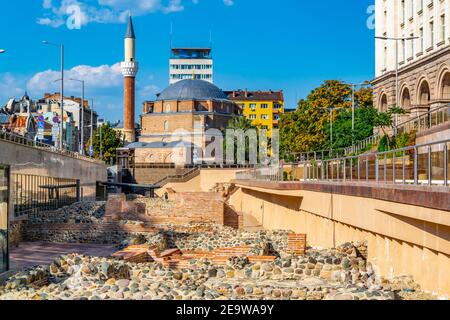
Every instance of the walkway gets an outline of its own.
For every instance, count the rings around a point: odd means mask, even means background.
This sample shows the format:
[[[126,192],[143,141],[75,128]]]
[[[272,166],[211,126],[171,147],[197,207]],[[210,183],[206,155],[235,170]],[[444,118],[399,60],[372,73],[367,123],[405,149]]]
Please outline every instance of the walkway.
[[[10,256],[11,270],[17,270],[36,265],[50,264],[57,257],[65,254],[76,253],[86,255],[104,257],[110,256],[113,252],[117,251],[114,245],[79,244],[61,244],[37,242],[22,242],[18,248],[11,248]]]

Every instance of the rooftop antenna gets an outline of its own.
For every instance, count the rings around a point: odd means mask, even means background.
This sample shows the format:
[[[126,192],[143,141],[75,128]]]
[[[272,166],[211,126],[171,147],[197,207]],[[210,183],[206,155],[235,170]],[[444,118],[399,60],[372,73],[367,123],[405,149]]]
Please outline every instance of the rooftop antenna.
[[[172,50],[173,46],[173,23],[171,20],[170,25],[170,50]]]
[[[209,32],[209,36],[210,48],[212,51],[212,43],[213,45],[212,38],[212,31],[210,28]]]

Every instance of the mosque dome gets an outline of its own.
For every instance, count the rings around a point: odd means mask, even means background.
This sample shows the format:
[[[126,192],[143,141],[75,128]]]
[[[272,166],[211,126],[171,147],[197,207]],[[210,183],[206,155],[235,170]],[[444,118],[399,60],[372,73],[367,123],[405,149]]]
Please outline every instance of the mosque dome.
[[[157,97],[157,101],[184,100],[228,100],[227,95],[220,89],[216,86],[206,81],[201,80],[197,80],[185,79],[173,84],[166,89]]]

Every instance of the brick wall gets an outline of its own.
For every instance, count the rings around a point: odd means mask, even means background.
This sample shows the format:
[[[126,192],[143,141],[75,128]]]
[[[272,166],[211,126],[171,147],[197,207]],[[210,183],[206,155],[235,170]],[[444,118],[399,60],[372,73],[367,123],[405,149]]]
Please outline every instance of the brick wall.
[[[216,223],[222,225],[224,224],[224,213],[225,205],[221,195],[214,193],[170,193],[168,201],[161,199],[141,198],[127,201],[125,195],[110,195],[106,207],[106,217],[107,221],[130,220],[139,220],[153,225],[166,224],[173,224],[178,225],[192,223]]]

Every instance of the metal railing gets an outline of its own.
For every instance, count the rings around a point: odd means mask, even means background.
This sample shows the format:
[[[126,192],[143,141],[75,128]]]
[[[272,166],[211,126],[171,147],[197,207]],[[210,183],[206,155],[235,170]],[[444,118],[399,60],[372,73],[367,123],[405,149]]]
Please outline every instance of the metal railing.
[[[415,118],[406,121],[402,123],[397,126],[397,133],[410,133],[414,131],[418,133],[432,128],[440,126],[450,121],[450,103],[433,109]]]
[[[357,142],[353,145],[349,147],[344,148],[344,155],[355,154],[356,154],[362,151],[362,150],[366,150],[372,146],[378,144],[382,136],[380,135],[374,135],[362,140]]]
[[[329,159],[314,159],[293,164],[283,168],[277,167],[257,168],[240,172],[236,176],[236,180],[283,181],[330,182],[350,183],[359,182],[382,184],[409,185],[449,186],[449,172],[450,168],[449,157],[450,139],[441,141],[407,147],[395,150]]]
[[[449,168],[449,152],[450,140],[446,140],[419,145],[406,147],[400,149],[383,152],[378,152],[369,154],[317,161],[308,161],[298,165],[303,166],[303,181],[355,182],[380,183],[384,184],[417,185],[434,185],[449,186],[449,180],[448,172]]]
[[[294,158],[294,162],[303,161],[327,159],[336,158],[352,154],[358,153],[364,150],[366,150],[372,146],[377,144],[380,140],[382,136],[380,135],[374,135],[357,142],[351,146],[343,148],[330,149],[326,150],[315,151],[296,153],[291,154]]]
[[[32,147],[38,149],[44,150],[50,152],[63,155],[82,160],[98,163],[103,163],[103,162],[84,156],[78,153],[67,150],[58,150],[55,146],[36,141],[13,133],[5,132],[0,130],[0,140],[8,141],[22,145]]]
[[[11,173],[11,199],[15,218],[19,218],[28,214],[39,211],[54,210],[74,203],[80,200],[80,187],[79,180],[48,177],[35,175]]]
[[[189,169],[185,169],[187,170],[185,173],[181,174],[167,176],[160,180],[154,183],[154,185],[164,186],[166,184],[170,182],[173,182],[182,181],[185,179],[192,178],[199,174],[200,170],[200,168],[196,167]]]
[[[264,167],[255,168],[236,173],[236,180],[248,180],[269,181],[284,181],[283,175],[284,176],[283,168],[276,166],[270,166]]]

